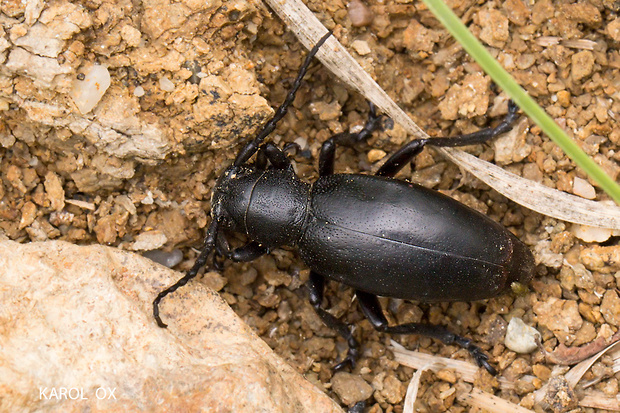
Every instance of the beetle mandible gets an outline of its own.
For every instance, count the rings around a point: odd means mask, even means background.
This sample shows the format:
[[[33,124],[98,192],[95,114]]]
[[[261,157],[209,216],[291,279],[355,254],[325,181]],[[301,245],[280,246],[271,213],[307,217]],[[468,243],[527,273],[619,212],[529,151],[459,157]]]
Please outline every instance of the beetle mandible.
[[[377,330],[394,334],[416,334],[429,336],[448,344],[456,344],[468,350],[478,365],[495,374],[486,354],[470,340],[436,325],[413,323],[390,326],[382,311],[377,295],[423,302],[472,301],[494,297],[510,288],[513,283],[526,284],[533,276],[534,263],[531,251],[511,233],[495,221],[438,192],[392,178],[427,145],[454,147],[483,142],[510,130],[516,117],[517,107],[510,101],[508,115],[497,127],[449,138],[416,139],[408,143],[390,157],[374,175],[334,174],[336,145],[352,146],[365,140],[382,125],[372,103],[368,120],[361,132],[337,134],[323,143],[319,157],[319,178],[312,184],[304,182],[296,175],[286,154],[272,142],[262,143],[286,113],[314,56],[331,33],[327,33],[309,52],[285,100],[255,138],[241,149],[233,163],[217,180],[211,199],[212,220],[207,231],[203,248],[192,268],[176,283],[158,294],[153,303],[153,315],[160,327],[166,327],[159,315],[159,303],[163,298],[191,280],[206,263],[211,253],[241,262],[251,261],[279,246],[296,246],[303,260],[311,270],[308,285],[311,304],[325,324],[339,333],[349,343],[347,357],[334,368],[355,364],[359,345],[348,326],[322,308],[323,291],[326,278],[354,287],[361,310]],[[246,234],[250,241],[239,248],[231,249],[223,233],[223,228]],[[247,162],[256,154],[254,163]]]

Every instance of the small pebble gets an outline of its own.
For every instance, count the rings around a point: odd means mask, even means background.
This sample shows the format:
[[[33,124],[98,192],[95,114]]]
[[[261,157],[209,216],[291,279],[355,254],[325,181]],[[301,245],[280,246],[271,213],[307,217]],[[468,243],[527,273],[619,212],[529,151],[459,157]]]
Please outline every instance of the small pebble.
[[[372,52],[367,42],[362,40],[354,40],[351,45],[360,56],[363,56],[368,54]]]
[[[37,209],[36,205],[32,202],[28,201],[24,205],[21,212],[21,219],[18,229],[22,229],[32,224],[36,217],[37,213]]]
[[[457,377],[454,370],[452,369],[441,369],[443,370],[439,370],[436,374],[439,379],[447,382],[453,384],[455,384],[457,380]]]
[[[593,53],[587,50],[582,51],[578,52],[571,56],[571,75],[574,81],[579,81],[591,75],[594,68],[595,59]]]
[[[98,104],[110,85],[110,75],[106,67],[101,65],[93,65],[88,71],[84,73],[84,79],[80,80],[76,78],[73,83],[73,86],[69,94],[82,114],[88,113]]]
[[[141,97],[145,95],[145,91],[143,87],[141,86],[137,86],[134,90],[133,94],[137,97]]]
[[[538,325],[542,328],[546,328],[554,332],[556,337],[560,342],[564,342],[568,334],[572,334],[580,329],[583,324],[583,319],[578,306],[577,301],[560,299],[552,296],[545,300],[535,303],[532,308],[537,318]],[[561,288],[559,288],[556,295],[561,296]]]
[[[367,26],[371,24],[373,20],[374,16],[371,10],[363,3],[359,0],[352,0],[347,6],[348,13],[351,23],[354,27],[358,27]]]
[[[169,79],[167,79],[169,78],[165,76],[159,79],[159,83],[160,89],[167,92],[171,92],[174,91],[175,87],[174,83]]]
[[[607,241],[611,236],[619,233],[618,231],[614,231],[610,229],[574,224],[570,227],[570,232],[578,238],[586,242],[598,242],[598,243]]]
[[[384,397],[387,402],[393,404],[399,403],[403,398],[405,394],[405,388],[403,384],[398,379],[394,374],[388,374],[383,381],[383,387],[380,392],[382,397]]]
[[[548,367],[542,364],[536,364],[532,366],[532,371],[534,375],[538,378],[543,381],[548,381],[551,375],[551,369]]]
[[[570,101],[571,93],[565,90],[561,90],[556,93],[558,103],[562,106],[566,108],[570,106]]]
[[[299,137],[294,140],[294,141],[299,147],[301,151],[308,149],[308,143],[306,138],[302,137]]]
[[[505,340],[505,344],[507,348],[517,353],[526,354],[534,351],[537,347],[536,336],[540,337],[540,333],[534,328],[526,324],[519,318],[513,316],[508,325]]]
[[[596,192],[594,187],[586,180],[582,179],[576,176],[573,181],[573,192],[574,194],[586,199],[594,199],[596,196]]]
[[[135,241],[131,247],[134,251],[145,251],[156,250],[162,247],[168,240],[165,234],[161,231],[153,230],[155,231],[151,231],[143,232],[136,236]]]
[[[607,35],[611,38],[617,42],[620,42],[620,17],[619,17],[609,23],[606,28]]]
[[[620,298],[615,290],[607,290],[604,295],[603,299],[600,306],[600,311],[604,318],[607,323],[611,325],[616,327],[620,326]]]
[[[130,25],[124,25],[120,30],[120,34],[122,39],[126,42],[128,46],[132,47],[136,47],[140,45],[141,37],[141,32],[136,28]]]
[[[312,114],[316,116],[322,121],[336,120],[342,115],[341,106],[337,101],[331,103],[321,102],[314,102],[309,105],[309,108]]]
[[[367,157],[369,162],[372,163],[376,162],[382,159],[386,156],[386,152],[382,150],[378,149],[373,149],[368,152]]]
[[[553,412],[567,412],[578,407],[578,398],[565,376],[556,376],[551,378],[547,384],[543,400],[548,406],[553,406]]]
[[[352,374],[345,372],[337,372],[333,377],[331,382],[332,384],[332,388],[342,401],[346,405],[350,406],[360,401],[368,399],[373,394],[373,389],[361,376]]]
[[[45,176],[44,185],[46,193],[49,199],[51,204],[51,208],[56,211],[59,211],[63,209],[65,205],[65,193],[63,187],[62,181],[58,175],[52,171],[48,171]]]
[[[151,191],[147,191],[144,198],[141,201],[142,204],[147,205],[151,205],[155,202],[154,201],[153,195]]]
[[[147,258],[151,259],[153,261],[170,268],[174,267],[182,261],[183,255],[182,251],[178,249],[175,249],[170,252],[166,252],[161,250],[155,250],[145,251],[142,255]]]
[[[205,273],[201,281],[203,284],[217,292],[221,290],[228,282],[226,278],[219,273],[214,271],[210,271]]]

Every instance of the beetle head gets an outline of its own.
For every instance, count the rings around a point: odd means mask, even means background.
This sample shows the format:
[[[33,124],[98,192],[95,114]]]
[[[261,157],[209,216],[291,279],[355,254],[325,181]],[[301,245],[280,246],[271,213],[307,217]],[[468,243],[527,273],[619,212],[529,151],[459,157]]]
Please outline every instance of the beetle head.
[[[251,167],[232,165],[226,169],[216,182],[211,201],[211,214],[214,219],[219,221],[226,227],[235,231],[245,232],[245,218],[253,188],[262,173]]]

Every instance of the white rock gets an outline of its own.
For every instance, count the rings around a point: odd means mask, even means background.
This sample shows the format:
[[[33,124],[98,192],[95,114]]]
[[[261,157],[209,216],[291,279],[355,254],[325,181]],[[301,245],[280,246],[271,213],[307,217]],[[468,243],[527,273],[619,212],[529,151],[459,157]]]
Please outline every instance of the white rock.
[[[143,87],[141,86],[137,86],[134,90],[133,94],[137,97],[141,97],[145,95],[145,91]]]
[[[594,199],[596,196],[596,192],[594,187],[586,180],[582,179],[576,176],[573,181],[573,192],[574,194],[586,199]]]
[[[75,79],[73,85],[70,95],[76,105],[82,114],[88,113],[98,104],[110,85],[110,75],[106,67],[101,65],[93,65],[88,71],[84,73],[85,77],[83,80]]]
[[[135,241],[130,248],[135,251],[144,251],[155,250],[161,248],[168,240],[166,236],[163,232],[158,230],[154,230],[141,233],[137,236]]]
[[[13,44],[23,47],[32,53],[40,56],[56,58],[65,48],[66,42],[79,32],[92,25],[92,20],[86,9],[74,2],[63,1],[53,2],[45,2],[37,0],[25,1],[26,7],[25,23],[12,26],[10,32]]]
[[[25,15],[25,25],[31,26],[39,17],[42,11],[46,4],[46,2],[42,0],[30,0],[25,2],[26,3],[24,17]]]
[[[174,91],[175,87],[174,83],[167,77],[165,76],[159,79],[159,83],[160,89],[167,92],[171,92]]]
[[[6,38],[5,34],[2,32],[0,32],[0,53],[3,52],[11,46],[11,44]]]
[[[571,233],[580,239],[586,242],[605,242],[612,236],[620,235],[620,231],[615,231],[611,229],[587,226],[583,225],[573,224],[570,229]]]
[[[508,325],[505,340],[505,344],[507,348],[517,353],[526,354],[535,350],[538,346],[536,341],[538,336],[540,339],[540,333],[534,328],[526,324],[519,318],[513,316]]]

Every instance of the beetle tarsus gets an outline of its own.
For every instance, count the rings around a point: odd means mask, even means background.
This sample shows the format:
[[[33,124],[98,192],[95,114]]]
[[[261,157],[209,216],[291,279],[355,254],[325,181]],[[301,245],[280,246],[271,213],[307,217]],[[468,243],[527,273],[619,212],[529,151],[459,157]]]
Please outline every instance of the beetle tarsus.
[[[338,371],[343,370],[348,367],[350,370],[354,370],[359,356],[359,350],[355,347],[350,346],[347,352],[347,356],[339,363],[333,367],[333,371]]]
[[[395,176],[406,164],[411,163],[413,168],[415,167],[413,160],[423,149],[427,145],[442,147],[455,147],[481,143],[485,142],[503,133],[510,131],[514,122],[517,118],[517,114],[518,108],[512,100],[508,101],[508,112],[500,124],[493,128],[486,128],[473,133],[451,137],[443,137],[416,139],[409,142],[402,147],[389,158],[379,169],[376,174],[380,176],[391,177]]]
[[[392,334],[413,334],[427,336],[439,340],[448,345],[455,344],[469,351],[479,366],[483,367],[492,374],[496,374],[496,370],[488,363],[488,356],[477,346],[469,339],[455,334],[440,326],[422,323],[407,323],[394,326],[389,326],[378,299],[375,295],[360,291],[356,291],[356,295],[363,313],[376,330]]]
[[[445,343],[448,344],[454,343],[469,351],[469,352],[476,362],[479,367],[483,367],[492,375],[497,375],[497,370],[488,362],[489,356],[481,350],[478,346],[474,344],[472,340],[458,335],[453,335],[450,341]]]
[[[374,131],[383,130],[384,128],[384,119],[390,119],[385,115],[377,115],[376,107],[373,103],[369,101],[369,115],[367,120],[362,130],[355,134],[351,134],[351,142],[347,143],[352,146],[359,142],[365,141],[371,136]]]
[[[477,351],[473,352],[469,350],[472,355],[476,361],[479,367],[484,367],[488,372],[489,373],[494,376],[497,375],[497,371],[488,361],[488,355],[484,354],[478,347]]]
[[[474,144],[483,143],[511,130],[515,121],[518,117],[518,107],[512,100],[508,100],[508,111],[501,123],[495,127],[490,127],[468,134],[451,137],[438,137],[427,139],[425,143],[433,146],[444,147],[452,147],[465,146]]]
[[[348,347],[347,355],[342,362],[333,367],[337,371],[349,366],[351,370],[355,368],[356,363],[359,356],[359,343],[353,336],[350,327],[329,313],[318,305],[313,305],[314,309],[326,326],[334,330],[347,341]]]

